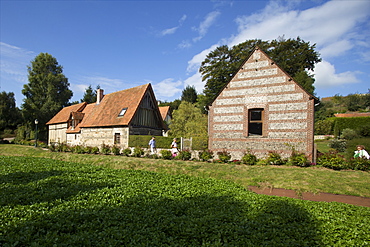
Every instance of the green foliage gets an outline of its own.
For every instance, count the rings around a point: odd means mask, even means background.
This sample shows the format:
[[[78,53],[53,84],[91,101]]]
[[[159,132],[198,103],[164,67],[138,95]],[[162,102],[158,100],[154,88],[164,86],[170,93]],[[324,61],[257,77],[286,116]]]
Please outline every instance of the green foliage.
[[[224,163],[228,163],[231,158],[231,157],[230,153],[225,150],[218,152],[217,153],[218,157],[220,161]]]
[[[315,134],[318,135],[328,135],[333,134],[335,122],[335,118],[327,118],[329,119],[321,120],[317,121],[315,124]]]
[[[81,154],[85,153],[85,150],[83,146],[77,145],[72,147],[71,146],[71,151],[74,153]]]
[[[362,125],[357,128],[357,133],[361,136],[366,137],[370,137],[370,123],[369,123]]]
[[[213,152],[209,150],[204,150],[200,152],[199,155],[200,160],[204,161],[208,161],[212,159],[213,157]]]
[[[282,165],[286,162],[281,158],[281,155],[275,152],[271,151],[270,150],[266,159],[266,163],[269,165]]]
[[[321,154],[318,155],[318,165],[320,165],[327,168],[337,170],[347,169],[348,168],[346,160],[345,160],[343,155],[338,154],[338,152],[336,151],[329,151],[329,152]]]
[[[45,124],[59,111],[65,106],[67,106],[69,100],[73,94],[69,87],[68,79],[64,76],[62,66],[59,65],[56,59],[47,53],[41,53],[31,62],[31,66],[28,67],[28,84],[24,84],[22,91],[25,97],[22,106],[22,112],[25,119],[26,123],[33,123],[35,119],[38,119],[39,123],[40,134],[44,133],[46,134]]]
[[[22,122],[22,115],[18,107],[16,107],[16,101],[13,92],[6,93],[5,91],[4,91],[0,93],[0,130],[3,130],[7,128],[14,129]]]
[[[172,158],[172,154],[171,151],[170,151],[166,149],[162,149],[160,152],[161,156],[163,159],[167,159],[168,160]]]
[[[197,99],[197,94],[196,90],[194,86],[187,86],[182,92],[181,101],[186,101],[193,104],[196,103]]]
[[[127,156],[127,157],[131,155],[131,149],[129,148],[125,148],[127,149],[124,149],[122,153],[123,153],[123,155]]]
[[[192,137],[192,149],[195,150],[204,150],[208,148],[208,136],[201,136],[199,137]]]
[[[202,114],[200,110],[192,104],[183,100],[178,109],[173,112],[173,118],[170,127],[169,135],[173,137],[182,137],[186,138],[195,137],[200,137],[208,140],[207,132],[208,130],[208,119],[206,115]]]
[[[129,140],[129,146],[132,147],[138,147],[147,148],[148,146],[148,144],[152,136],[146,135],[130,135]],[[156,143],[156,147],[159,148],[169,148],[173,140],[173,137],[155,136]]]
[[[369,121],[370,123],[370,117],[343,117],[339,118],[335,118],[334,133],[334,135],[339,136],[342,131],[347,128],[357,130],[363,127],[364,126],[370,126]]]
[[[303,153],[301,153],[293,152],[291,156],[289,158],[287,164],[288,165],[303,167],[307,167],[310,166],[310,163],[309,163],[307,158],[305,154]]]
[[[349,159],[348,164],[348,168],[353,170],[370,171],[370,159],[363,158],[357,157],[358,158],[353,158]]]
[[[249,151],[245,154],[244,155],[241,160],[243,164],[250,165],[256,165],[258,161],[258,158],[253,154]]]
[[[101,146],[100,152],[105,155],[107,155],[111,153],[111,148],[110,146],[103,143]]]
[[[208,178],[199,178],[182,175],[172,176],[166,174],[141,171],[108,169],[101,167],[41,158],[11,157],[0,156],[0,223],[0,242],[2,246],[234,246],[367,246],[370,227],[370,207],[358,207],[341,203],[314,202],[283,197],[275,197],[255,194],[234,183]]]
[[[144,155],[144,150],[140,147],[135,147],[133,151],[133,156],[136,157],[142,157],[140,156]]]
[[[88,104],[96,102],[97,98],[97,95],[96,90],[93,90],[91,85],[89,85],[89,87],[85,89],[85,92],[82,99],[81,98],[81,103],[84,102],[88,103]],[[97,86],[97,89],[100,89],[100,86]]]
[[[334,138],[336,139],[333,139],[329,140],[328,146],[331,148],[332,148],[338,151],[339,152],[344,152],[346,150],[346,146],[347,144],[346,140],[340,139]]]
[[[179,156],[176,156],[177,159],[184,160],[190,160],[192,155],[191,156],[191,152],[188,150],[182,150],[184,151],[180,151],[178,155]]]
[[[347,140],[351,140],[358,137],[358,135],[356,131],[352,129],[348,128],[345,129],[344,128],[340,137]]]
[[[111,147],[111,152],[115,155],[120,155],[120,147],[116,145],[113,145],[112,149]]]

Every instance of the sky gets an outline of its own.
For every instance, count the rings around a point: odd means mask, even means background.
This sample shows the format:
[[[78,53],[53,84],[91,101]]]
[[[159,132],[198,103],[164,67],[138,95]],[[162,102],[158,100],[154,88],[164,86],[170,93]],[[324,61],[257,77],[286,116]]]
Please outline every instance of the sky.
[[[157,100],[170,101],[181,98],[182,90],[188,86],[194,86],[198,93],[203,93],[204,84],[198,71],[201,63],[209,52],[222,45],[232,46],[251,39],[258,39],[269,41],[282,37],[286,39],[299,37],[312,45],[316,43],[316,49],[320,54],[322,61],[316,65],[314,72],[316,96],[320,98],[358,93],[367,93],[370,86],[370,0],[338,0],[332,1],[316,0],[258,1],[246,0],[222,1],[224,0],[136,1],[71,1],[38,1],[0,0],[0,92],[14,92],[18,108],[23,102],[22,86],[28,83],[28,73],[27,68],[39,53],[50,53],[63,68],[63,73],[68,79],[73,95],[70,101],[80,101],[87,87],[91,85],[94,90],[99,85],[106,94],[149,83],[152,84]]]

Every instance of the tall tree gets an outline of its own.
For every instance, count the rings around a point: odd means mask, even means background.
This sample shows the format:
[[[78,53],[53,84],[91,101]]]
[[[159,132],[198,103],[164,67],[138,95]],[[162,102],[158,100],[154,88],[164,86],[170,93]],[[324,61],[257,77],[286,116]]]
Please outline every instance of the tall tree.
[[[16,105],[15,97],[13,92],[6,93],[5,91],[4,91],[0,93],[0,130],[3,130],[7,128],[11,129],[15,129],[18,124],[22,122],[22,116],[20,111]]]
[[[218,47],[209,53],[201,65],[199,71],[202,75],[202,80],[206,82],[205,87],[203,92],[206,98],[206,104],[211,103],[214,99],[237,72],[239,68],[248,57],[253,50],[255,46],[259,46],[263,50],[283,69],[296,80],[305,89],[310,93],[313,93],[314,87],[313,88],[314,79],[305,71],[314,69],[315,64],[321,61],[319,55],[315,50],[315,45],[310,45],[310,43],[302,40],[298,37],[297,39],[288,39],[280,38],[271,42],[258,40],[248,40],[230,48],[226,45]]]
[[[170,135],[176,137],[187,137],[185,138],[194,137],[202,137],[207,138],[207,116],[201,113],[200,109],[196,107],[192,104],[186,101],[182,101],[178,109],[173,112],[173,118],[170,127]]]
[[[197,99],[197,94],[196,90],[194,86],[187,86],[182,92],[181,100],[184,101],[186,101],[193,104],[194,103],[196,103]]]
[[[22,112],[25,118],[26,123],[33,123],[34,119],[38,119],[40,131],[44,127],[46,122],[52,118],[62,107],[67,106],[69,100],[73,94],[69,87],[68,79],[64,75],[62,66],[60,66],[54,57],[47,53],[40,53],[31,63],[28,67],[28,77],[29,83],[24,85],[22,92],[25,96],[24,102],[22,105]]]
[[[85,89],[85,92],[82,99],[81,98],[81,102],[85,102],[89,104],[92,103],[96,102],[97,96],[96,90],[93,90],[91,85],[89,85],[89,87]],[[99,84],[96,89],[100,89],[100,88]]]

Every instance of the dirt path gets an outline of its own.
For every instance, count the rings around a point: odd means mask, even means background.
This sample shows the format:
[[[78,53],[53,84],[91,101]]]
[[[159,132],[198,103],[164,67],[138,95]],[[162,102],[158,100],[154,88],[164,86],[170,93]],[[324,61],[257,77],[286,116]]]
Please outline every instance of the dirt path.
[[[299,195],[293,190],[282,189],[276,188],[261,188],[254,186],[249,186],[249,190],[250,190],[258,194],[272,195],[277,196],[282,196],[299,199],[315,201],[338,202],[350,204],[360,206],[370,207],[370,198],[345,195],[339,195],[327,193],[323,193],[315,194],[307,192],[303,192],[303,193]]]

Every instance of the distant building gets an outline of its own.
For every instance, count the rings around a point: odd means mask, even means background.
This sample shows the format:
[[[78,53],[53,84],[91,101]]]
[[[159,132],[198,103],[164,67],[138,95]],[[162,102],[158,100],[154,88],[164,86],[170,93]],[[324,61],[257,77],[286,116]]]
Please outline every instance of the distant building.
[[[66,107],[59,112],[47,123],[49,131],[48,143],[65,143],[69,145],[101,146],[102,144],[111,145],[117,145],[123,148],[128,147],[129,135],[162,135],[162,131],[167,129],[163,122],[151,84],[144,85],[104,95],[102,89],[98,89],[97,94],[97,102],[92,104],[82,103]]]

